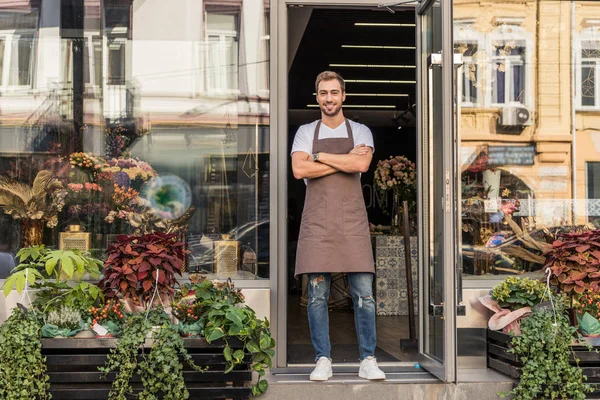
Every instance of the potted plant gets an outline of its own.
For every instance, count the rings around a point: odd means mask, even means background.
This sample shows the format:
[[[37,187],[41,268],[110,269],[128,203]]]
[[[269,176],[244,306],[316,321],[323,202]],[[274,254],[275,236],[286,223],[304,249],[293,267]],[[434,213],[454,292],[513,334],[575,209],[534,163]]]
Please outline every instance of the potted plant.
[[[45,357],[42,356],[41,333],[41,325],[39,320],[32,312],[26,312],[19,308],[14,308],[10,317],[0,326],[0,399],[50,399],[48,391],[50,386]]]
[[[53,310],[49,312],[46,318],[46,322],[42,327],[41,331],[43,337],[51,338],[64,337],[69,337],[74,336],[84,328],[81,315],[78,310],[63,305],[59,310]]]
[[[575,311],[578,327],[583,337],[600,338],[600,322],[598,318],[600,318],[600,293],[591,292],[587,291],[580,295],[573,296],[572,301],[572,307]]]
[[[523,278],[509,276],[502,282],[494,286],[491,293],[492,299],[496,301],[501,308],[509,309],[511,311],[515,311],[524,307],[533,307],[541,302],[546,291],[546,286],[542,281],[525,277]]]
[[[252,355],[252,370],[258,373],[257,383],[252,388],[253,394],[257,396],[265,392],[268,387],[267,381],[263,379],[267,368],[271,368],[274,355],[275,340],[271,337],[268,319],[261,320],[257,318],[255,312],[249,307],[243,305],[244,297],[239,289],[235,289],[230,279],[226,282],[211,281],[193,274],[190,278],[196,301],[204,310],[199,320],[204,329],[203,334],[208,342],[222,340],[226,343],[223,352],[228,367],[226,372],[230,372],[234,367],[242,362],[245,356],[245,350]],[[243,348],[233,351],[228,342],[230,338],[235,338],[243,342]]]
[[[0,176],[0,206],[6,214],[22,221],[21,247],[28,247],[42,244],[43,226],[45,222],[49,228],[55,227],[58,222],[57,214],[62,210],[67,192],[60,181],[54,177],[51,171],[42,170],[37,173],[31,186],[4,176]]]
[[[177,240],[177,235],[154,232],[154,233],[138,236],[121,235],[117,237],[116,243],[107,250],[108,257],[105,263],[104,275],[99,284],[107,298],[122,297],[131,311],[147,309],[151,302],[157,303],[166,300],[168,304],[172,298],[177,284],[176,275],[182,276],[183,262],[186,252],[184,243]]]
[[[172,313],[176,320],[176,326],[182,337],[186,337],[197,336],[201,334],[202,330],[201,320],[200,319],[205,309],[202,305],[196,302],[195,292],[184,286],[181,290],[179,298],[174,301],[172,305]]]
[[[117,299],[109,299],[102,307],[93,307],[89,309],[91,317],[90,329],[96,333],[96,337],[112,337],[120,335],[125,312],[122,302]],[[98,326],[102,327],[99,330]]]
[[[531,313],[531,308],[541,302],[545,295],[546,287],[544,283],[540,281],[528,278],[522,278],[510,276],[493,288],[490,295],[478,298],[480,302],[494,313],[488,322],[489,329],[494,330],[501,330],[505,333],[510,333],[514,335],[519,335],[521,321]]]
[[[552,274],[552,283],[558,286],[561,291],[568,294],[576,293],[581,294],[587,291],[600,292],[600,230],[591,230],[589,231],[566,233],[559,234],[556,240],[552,243],[552,247],[547,254],[547,261],[544,267],[545,269],[549,268]]]
[[[91,257],[88,253],[75,250],[52,250],[41,245],[21,249],[16,255],[20,263],[6,280],[3,287],[4,295],[7,296],[14,287],[21,294],[27,284],[38,291],[32,304],[39,312],[46,313],[53,310],[58,310],[61,306],[66,305],[81,311],[85,309],[103,296],[100,288],[93,284],[81,281],[85,273],[94,278],[99,278],[101,261]],[[68,281],[76,281],[75,285],[70,285]]]
[[[511,396],[515,399],[585,399],[587,394],[594,390],[589,385],[584,383],[585,378],[579,365],[579,360],[575,357],[575,365],[570,364],[574,354],[571,348],[577,329],[570,325],[566,307],[568,302],[564,295],[553,297],[553,308],[535,306],[530,316],[521,323],[521,335],[511,337],[511,347],[508,352],[516,355],[518,362],[523,364],[520,370],[519,384],[509,393],[502,394],[503,397]]]

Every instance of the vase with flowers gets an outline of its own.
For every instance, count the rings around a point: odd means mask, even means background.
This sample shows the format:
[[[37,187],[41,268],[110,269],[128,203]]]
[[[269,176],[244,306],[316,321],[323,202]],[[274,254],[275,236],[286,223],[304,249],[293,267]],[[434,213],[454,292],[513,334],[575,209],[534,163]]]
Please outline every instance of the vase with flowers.
[[[58,215],[64,205],[67,192],[60,181],[56,179],[51,171],[41,170],[36,175],[31,186],[5,176],[0,176],[0,206],[6,214],[22,221],[21,246],[23,248],[42,244],[43,228],[45,223],[50,229],[58,225]]]
[[[415,164],[403,156],[390,156],[390,158],[378,161],[374,176],[374,184],[378,192],[383,196],[387,196],[388,192],[391,191],[393,200],[391,219],[391,228],[390,233],[397,236],[400,232],[400,221],[402,209],[402,205],[405,200],[408,203],[409,211],[413,210],[416,203],[416,169]],[[387,215],[387,209],[383,210]]]

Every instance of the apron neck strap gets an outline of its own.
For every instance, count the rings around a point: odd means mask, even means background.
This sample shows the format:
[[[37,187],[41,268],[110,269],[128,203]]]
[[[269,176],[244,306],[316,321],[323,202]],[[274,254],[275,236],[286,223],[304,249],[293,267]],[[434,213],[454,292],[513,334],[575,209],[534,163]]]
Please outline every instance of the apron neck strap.
[[[313,149],[317,143],[321,125],[323,120],[319,120],[315,128],[313,139]],[[350,139],[354,142],[353,133],[349,120],[346,117],[345,121],[348,137]]]

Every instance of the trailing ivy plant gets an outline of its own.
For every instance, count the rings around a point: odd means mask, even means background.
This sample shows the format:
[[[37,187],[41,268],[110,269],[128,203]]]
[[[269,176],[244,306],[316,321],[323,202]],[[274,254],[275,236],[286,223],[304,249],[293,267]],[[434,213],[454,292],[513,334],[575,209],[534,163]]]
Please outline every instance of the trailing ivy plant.
[[[552,399],[560,398],[579,399],[585,399],[587,393],[593,392],[590,385],[584,383],[585,378],[579,365],[574,366],[570,364],[572,352],[570,345],[576,336],[577,328],[570,325],[565,306],[566,300],[555,297],[556,319],[552,309],[534,308],[531,315],[521,323],[521,336],[514,336],[511,341],[512,347],[509,352],[517,355],[519,360],[523,364],[519,383],[510,393],[501,395],[505,397],[511,395],[517,400]]]
[[[47,373],[46,360],[41,353],[41,322],[31,313],[26,313],[19,308],[14,308],[11,316],[0,327],[0,398],[8,400],[34,400],[50,399],[51,395],[47,392],[50,385]]]
[[[134,392],[130,382],[136,372],[142,379],[143,391],[139,394],[138,399],[152,400],[160,398],[167,400],[183,400],[189,397],[183,377],[183,366],[179,355],[196,371],[202,371],[206,369],[196,366],[193,362],[192,358],[184,347],[183,341],[174,325],[172,325],[168,315],[160,307],[150,311],[147,318],[145,313],[129,316],[124,326],[123,333],[118,342],[116,348],[111,350],[105,366],[98,368],[105,376],[111,372],[117,372],[109,396],[109,400],[125,400]],[[153,344],[148,355],[141,351],[147,335],[153,327],[158,327],[152,334]]]
[[[204,278],[191,276],[190,278],[194,284],[189,291],[195,294],[197,303],[205,310],[200,319],[200,325],[204,327],[204,335],[209,342],[221,339],[226,343],[223,353],[227,363],[226,373],[231,371],[244,360],[245,354],[244,350],[250,353],[252,358],[252,370],[258,373],[258,380],[252,389],[253,395],[258,396],[266,392],[269,383],[263,378],[267,368],[271,368],[274,355],[275,341],[270,334],[269,323],[267,319],[261,320],[257,318],[255,312],[250,307],[243,305],[244,297],[239,289],[234,289],[231,282],[218,282],[210,281]],[[243,342],[243,348],[233,351],[229,343],[229,338],[236,338]],[[188,288],[183,287],[182,294],[186,296]]]
[[[111,349],[104,367],[99,367],[99,371],[104,373],[104,377],[111,372],[117,372],[108,398],[110,400],[126,400],[128,394],[134,393],[130,381],[138,367],[138,356],[146,335],[150,330],[152,326],[150,321],[145,319],[145,315],[139,314],[129,317],[124,326],[123,333],[117,343],[117,348]]]
[[[143,400],[156,400],[160,398],[166,400],[183,400],[190,397],[184,380],[183,365],[179,357],[181,355],[187,364],[196,371],[202,372],[207,369],[196,366],[187,351],[177,328],[169,322],[165,322],[159,329],[153,331],[153,343],[150,352],[139,365],[139,372],[144,390],[139,394],[138,399]]]

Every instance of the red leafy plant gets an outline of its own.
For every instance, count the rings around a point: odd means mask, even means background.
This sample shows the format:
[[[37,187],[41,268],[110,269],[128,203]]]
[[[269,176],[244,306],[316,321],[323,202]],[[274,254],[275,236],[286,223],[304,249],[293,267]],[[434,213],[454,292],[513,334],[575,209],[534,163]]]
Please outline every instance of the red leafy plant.
[[[568,293],[573,291],[579,294],[586,292],[584,291],[600,292],[600,230],[587,231],[563,234],[559,235],[552,245],[552,249],[547,254],[547,261],[544,268],[549,268],[552,272],[552,283],[558,286],[561,291]]]
[[[174,292],[174,288],[177,284],[176,275],[181,276],[184,258],[187,251],[183,242],[178,241],[176,234],[167,234],[159,232],[154,232],[140,236],[119,235],[116,239],[116,243],[107,249],[108,257],[104,265],[104,276],[100,283],[106,297],[122,296],[126,300],[130,300],[144,305],[151,301],[154,291],[158,286],[158,296],[172,298]]]

